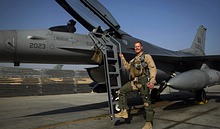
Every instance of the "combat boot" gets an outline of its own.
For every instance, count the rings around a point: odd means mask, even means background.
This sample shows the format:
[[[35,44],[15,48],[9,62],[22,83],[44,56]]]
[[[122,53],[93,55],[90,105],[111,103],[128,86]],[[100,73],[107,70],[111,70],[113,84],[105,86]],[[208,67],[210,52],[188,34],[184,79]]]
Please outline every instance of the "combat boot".
[[[146,122],[145,126],[141,129],[152,129],[152,123],[150,122]]]
[[[128,114],[126,109],[125,109],[120,112],[116,114],[115,115],[116,118],[126,118],[124,119],[128,118]]]

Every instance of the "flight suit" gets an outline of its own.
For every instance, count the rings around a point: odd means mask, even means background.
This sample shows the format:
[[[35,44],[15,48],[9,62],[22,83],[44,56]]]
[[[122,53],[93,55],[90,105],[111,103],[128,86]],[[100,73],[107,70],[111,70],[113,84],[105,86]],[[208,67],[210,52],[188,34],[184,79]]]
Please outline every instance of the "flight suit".
[[[129,63],[124,59],[126,58],[122,58],[122,61],[126,70],[129,70],[130,74],[130,81],[128,82],[124,85],[122,87],[119,91],[119,108],[122,110],[127,109],[127,93],[135,90],[139,90],[143,101],[146,114],[146,122],[152,122],[153,118],[154,112],[151,105],[150,97],[149,92],[150,94],[150,90],[147,86],[147,82],[148,84],[150,82],[155,83],[155,79],[157,70],[153,60],[151,56],[148,54],[142,54],[141,56],[137,56],[132,59]]]

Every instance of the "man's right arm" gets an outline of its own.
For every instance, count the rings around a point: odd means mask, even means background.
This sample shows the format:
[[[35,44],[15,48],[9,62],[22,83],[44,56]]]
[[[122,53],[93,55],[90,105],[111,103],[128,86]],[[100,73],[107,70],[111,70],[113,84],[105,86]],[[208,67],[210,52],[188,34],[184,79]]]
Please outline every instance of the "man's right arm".
[[[130,64],[127,62],[122,53],[120,53],[119,56],[121,59],[125,69],[128,70],[130,70]]]

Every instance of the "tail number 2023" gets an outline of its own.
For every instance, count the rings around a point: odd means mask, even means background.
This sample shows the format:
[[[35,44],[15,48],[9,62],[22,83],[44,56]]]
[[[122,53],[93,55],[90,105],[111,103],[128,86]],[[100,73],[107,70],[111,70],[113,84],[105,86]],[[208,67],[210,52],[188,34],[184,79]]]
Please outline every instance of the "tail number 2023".
[[[28,47],[35,49],[46,49],[46,44],[40,43],[30,43],[30,46]]]

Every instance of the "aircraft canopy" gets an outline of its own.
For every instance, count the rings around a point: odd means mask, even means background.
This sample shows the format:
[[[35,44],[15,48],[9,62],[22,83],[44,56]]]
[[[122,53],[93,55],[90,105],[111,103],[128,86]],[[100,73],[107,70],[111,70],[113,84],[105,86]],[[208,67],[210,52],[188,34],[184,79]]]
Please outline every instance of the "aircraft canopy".
[[[56,0],[58,4],[59,4],[71,15],[79,22],[88,30],[91,31],[96,28],[102,28],[100,29],[104,31],[108,30],[109,31],[113,31],[119,35],[121,34],[118,31],[120,27],[116,20],[114,18],[108,10],[97,0]]]

